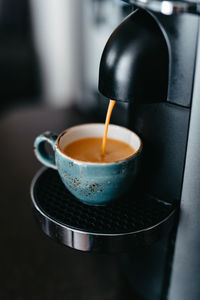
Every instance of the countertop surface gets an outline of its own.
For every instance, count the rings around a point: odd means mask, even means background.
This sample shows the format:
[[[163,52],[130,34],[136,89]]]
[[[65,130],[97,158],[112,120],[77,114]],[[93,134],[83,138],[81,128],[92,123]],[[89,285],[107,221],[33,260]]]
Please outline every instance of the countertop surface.
[[[121,300],[139,300],[140,298],[134,294],[124,276],[120,264],[120,256],[79,252],[56,243],[41,232],[34,219],[32,213],[30,194],[30,187],[31,181],[36,172],[41,166],[33,154],[33,141],[37,135],[47,130],[53,131],[57,133],[73,125],[97,120],[85,118],[75,109],[62,110],[48,109],[42,106],[29,106],[11,110],[0,117],[0,160],[1,164],[0,181],[1,202],[0,219],[1,258],[0,267],[0,299],[17,300],[49,300],[53,299],[60,300],[64,299],[71,300]]]

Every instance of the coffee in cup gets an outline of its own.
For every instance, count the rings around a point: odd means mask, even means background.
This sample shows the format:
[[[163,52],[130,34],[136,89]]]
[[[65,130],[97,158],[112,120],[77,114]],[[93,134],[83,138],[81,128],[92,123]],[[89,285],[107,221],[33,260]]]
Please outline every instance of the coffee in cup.
[[[125,127],[110,124],[108,130],[108,141],[116,150],[119,145],[125,145],[131,151],[126,154],[119,156],[116,160],[111,158],[110,162],[94,161],[90,158],[87,162],[82,158],[74,157],[75,150],[79,150],[79,144],[83,142],[85,149],[89,141],[93,140],[94,144],[99,144],[95,142],[100,140],[100,149],[105,124],[94,123],[75,126],[65,130],[58,136],[50,132],[46,132],[36,138],[34,143],[35,149],[35,153],[40,162],[47,166],[58,170],[61,180],[69,191],[77,198],[81,201],[90,205],[101,205],[119,197],[125,193],[132,185],[136,178],[138,172],[142,147],[142,142],[138,135]],[[55,155],[52,157],[45,149],[44,145],[47,141],[52,146]],[[73,153],[64,151],[72,146]],[[79,155],[83,151],[78,151]]]
[[[128,144],[122,141],[117,140],[109,138],[106,142],[106,149],[104,155],[101,154],[102,144],[102,138],[94,137],[92,138],[86,138],[75,141],[66,146],[63,151],[64,154],[74,159],[81,161],[87,162],[106,163],[110,163],[119,161],[125,159],[134,154],[135,150]]]

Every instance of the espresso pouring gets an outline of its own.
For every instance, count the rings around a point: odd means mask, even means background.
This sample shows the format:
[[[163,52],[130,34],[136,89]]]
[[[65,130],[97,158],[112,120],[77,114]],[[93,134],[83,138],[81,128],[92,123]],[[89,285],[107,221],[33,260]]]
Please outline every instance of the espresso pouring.
[[[135,150],[128,144],[124,142],[118,140],[107,138],[108,128],[113,108],[116,102],[117,101],[111,100],[110,101],[106,117],[104,134],[103,138],[93,137],[95,138],[88,138],[80,139],[71,143],[65,147],[63,151],[66,155],[78,160],[83,161],[89,162],[106,163],[110,163],[122,160],[134,154]]]

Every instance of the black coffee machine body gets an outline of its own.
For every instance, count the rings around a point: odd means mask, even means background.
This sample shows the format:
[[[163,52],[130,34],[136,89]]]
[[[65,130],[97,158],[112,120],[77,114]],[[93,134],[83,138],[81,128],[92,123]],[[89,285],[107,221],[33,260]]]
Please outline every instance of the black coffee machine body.
[[[99,89],[102,94],[109,98],[129,103],[129,127],[141,136],[144,145],[142,167],[138,191],[138,195],[143,192],[167,203],[174,203],[179,207],[177,217],[172,228],[159,242],[148,248],[139,248],[130,254],[123,257],[123,264],[128,277],[135,290],[146,299],[153,300],[164,299],[177,300],[200,299],[200,219],[199,215],[200,207],[200,154],[199,150],[200,144],[200,47],[198,3],[185,2],[157,1],[126,1],[136,5],[134,12],[125,19],[112,34],[105,47],[100,64]]]
[[[104,49],[100,63],[99,80],[99,91],[107,98],[119,101],[115,108],[120,107],[119,103],[125,103],[129,128],[137,133],[142,138],[143,146],[140,172],[137,183],[128,194],[106,206],[100,207],[92,207],[82,204],[65,189],[55,170],[43,169],[36,174],[31,186],[31,195],[34,214],[39,225],[44,232],[56,241],[77,250],[101,252],[105,253],[114,252],[120,253],[122,266],[133,288],[145,300],[177,300],[200,299],[200,220],[199,216],[200,206],[200,101],[200,62],[199,3],[189,1],[127,0],[134,11],[113,31]],[[125,119],[118,109],[119,124]],[[103,97],[98,97],[98,101],[103,103]]]

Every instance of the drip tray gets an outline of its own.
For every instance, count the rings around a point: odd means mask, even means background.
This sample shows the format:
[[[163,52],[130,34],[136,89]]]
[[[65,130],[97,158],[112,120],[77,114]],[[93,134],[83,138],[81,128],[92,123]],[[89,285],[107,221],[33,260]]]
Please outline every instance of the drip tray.
[[[169,229],[173,223],[176,208],[171,204],[144,195],[139,197],[130,196],[125,196],[105,206],[90,206],[83,204],[72,195],[64,186],[56,170],[43,168],[38,172],[33,180],[31,187],[31,194],[34,212],[37,221],[42,230],[46,234],[58,242],[75,249],[86,251],[111,252],[125,252],[141,246],[148,246],[163,236]]]

